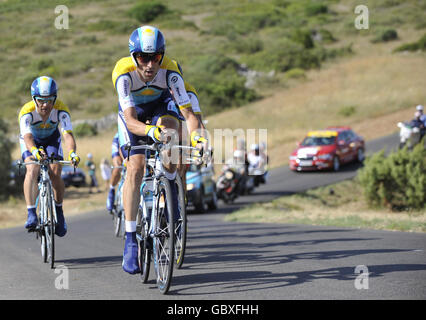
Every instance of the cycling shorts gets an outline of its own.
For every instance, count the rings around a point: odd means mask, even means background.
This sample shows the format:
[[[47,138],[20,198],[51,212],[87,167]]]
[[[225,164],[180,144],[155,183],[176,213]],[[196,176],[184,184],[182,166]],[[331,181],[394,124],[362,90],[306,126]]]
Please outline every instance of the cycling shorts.
[[[118,134],[116,134],[113,139],[112,145],[111,148],[111,158],[116,158],[114,157],[120,156],[119,151],[119,147],[120,149]]]

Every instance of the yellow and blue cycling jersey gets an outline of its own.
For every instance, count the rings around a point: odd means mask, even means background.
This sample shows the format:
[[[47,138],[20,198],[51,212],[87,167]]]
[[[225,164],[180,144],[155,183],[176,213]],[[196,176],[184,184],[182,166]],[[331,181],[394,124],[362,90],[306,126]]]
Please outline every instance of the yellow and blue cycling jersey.
[[[60,99],[56,99],[55,103],[47,121],[44,122],[36,109],[35,102],[31,101],[25,104],[21,109],[19,115],[20,133],[22,137],[27,133],[31,133],[35,139],[45,139],[52,135],[58,128],[60,124],[61,128],[61,132],[72,132],[72,127],[69,109]]]
[[[198,115],[202,115],[201,109],[199,104],[198,95],[197,91],[196,90],[190,83],[185,80],[184,81],[185,89],[190,99],[191,106],[194,113],[194,114]],[[170,61],[181,71],[180,67],[178,65],[177,61],[173,60]]]
[[[169,58],[165,56],[161,65],[160,69],[152,82],[144,82],[137,73],[136,67],[130,57],[123,58],[118,61],[112,73],[112,80],[119,96],[119,101],[122,111],[129,107],[134,107],[143,105],[159,99],[165,90],[171,90],[174,100],[180,109],[184,108],[191,107],[190,99],[186,91],[183,78],[176,64]]]
[[[31,155],[26,146],[23,137],[28,133],[32,134],[35,143],[37,148],[43,146],[50,156],[53,152],[53,154],[62,158],[63,154],[62,150],[60,132],[65,133],[72,133],[72,127],[69,109],[63,102],[58,99],[57,98],[48,119],[44,122],[36,109],[35,102],[31,101],[25,104],[21,109],[18,117],[20,128],[20,143],[22,158],[24,160]]]

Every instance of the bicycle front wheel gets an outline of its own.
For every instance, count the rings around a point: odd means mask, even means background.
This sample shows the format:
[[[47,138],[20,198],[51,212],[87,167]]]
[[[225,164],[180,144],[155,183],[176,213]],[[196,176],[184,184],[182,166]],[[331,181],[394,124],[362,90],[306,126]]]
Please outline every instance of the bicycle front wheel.
[[[175,181],[177,186],[179,206],[179,217],[174,229],[175,229],[175,251],[176,265],[177,269],[180,269],[183,263],[186,248],[187,228],[187,221],[185,201],[185,197],[183,185],[182,180],[178,174]]]
[[[47,263],[47,249],[46,238],[44,230],[45,220],[46,211],[45,209],[46,203],[45,199],[40,197],[37,201],[38,203],[38,215],[39,213],[38,222],[38,235],[40,238],[41,255],[44,263]]]
[[[47,204],[45,207],[45,212],[44,231],[46,239],[47,257],[47,261],[49,262],[52,269],[54,268],[55,254],[55,242],[54,238],[55,234],[55,225],[56,221],[55,216],[55,207],[51,188],[49,187],[47,191],[46,200]]]
[[[154,262],[157,278],[157,285],[161,293],[166,294],[170,287],[173,272],[174,256],[174,211],[171,190],[169,180],[161,176],[159,184],[159,191],[156,200],[155,226],[153,242],[154,252]]]

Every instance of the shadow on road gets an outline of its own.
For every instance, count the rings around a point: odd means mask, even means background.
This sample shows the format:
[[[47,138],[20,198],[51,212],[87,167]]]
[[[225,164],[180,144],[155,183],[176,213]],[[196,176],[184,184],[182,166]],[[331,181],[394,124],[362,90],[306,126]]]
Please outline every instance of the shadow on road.
[[[322,269],[314,267],[323,264],[318,261],[333,261],[334,266],[338,259],[346,260],[355,257],[389,255],[412,251],[412,249],[392,249],[374,248],[374,243],[381,240],[381,237],[355,236],[350,236],[354,230],[342,228],[302,228],[290,225],[285,225],[238,223],[223,224],[213,221],[203,226],[199,226],[196,232],[189,233],[186,256],[182,271],[174,273],[172,291],[169,293],[183,296],[255,292],[258,297],[264,295],[268,298],[269,289],[298,285],[323,279],[354,281],[356,277],[355,266],[334,267]],[[370,277],[380,277],[387,273],[399,271],[419,271],[426,270],[426,264],[400,264],[368,265]],[[361,248],[350,250],[357,242]],[[300,265],[299,271],[291,272],[295,270],[294,264]]]
[[[202,273],[198,274],[177,276],[173,279],[174,285],[187,285],[188,289],[174,290],[169,292],[169,294],[187,295],[212,294],[236,292],[242,292],[262,290],[288,286],[292,286],[324,279],[350,281],[354,281],[357,276],[354,271],[354,267],[340,267],[336,268],[332,268],[312,270],[298,272],[280,273],[275,273],[267,271],[237,271],[213,273]],[[426,270],[426,264],[390,264],[386,265],[375,265],[369,266],[369,276],[374,278],[381,277],[388,273],[397,272],[403,272],[422,271]],[[198,289],[196,294],[192,294],[188,292],[195,289],[206,288],[201,294]],[[211,287],[217,287],[219,290],[212,290]],[[330,256],[336,256],[333,252]],[[376,250],[371,251],[373,254]]]
[[[55,264],[63,264],[69,269],[79,269],[100,268],[104,268],[121,266],[122,261],[123,257],[121,256],[105,256],[103,257],[99,257],[81,258],[61,260],[57,260]]]

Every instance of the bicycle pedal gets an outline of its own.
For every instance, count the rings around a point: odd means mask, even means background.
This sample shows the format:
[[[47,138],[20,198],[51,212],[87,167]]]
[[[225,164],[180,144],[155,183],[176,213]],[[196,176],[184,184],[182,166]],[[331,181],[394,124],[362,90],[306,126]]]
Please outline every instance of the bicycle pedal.
[[[28,234],[29,233],[36,232],[38,231],[38,226],[34,227],[32,227],[27,229]]]

